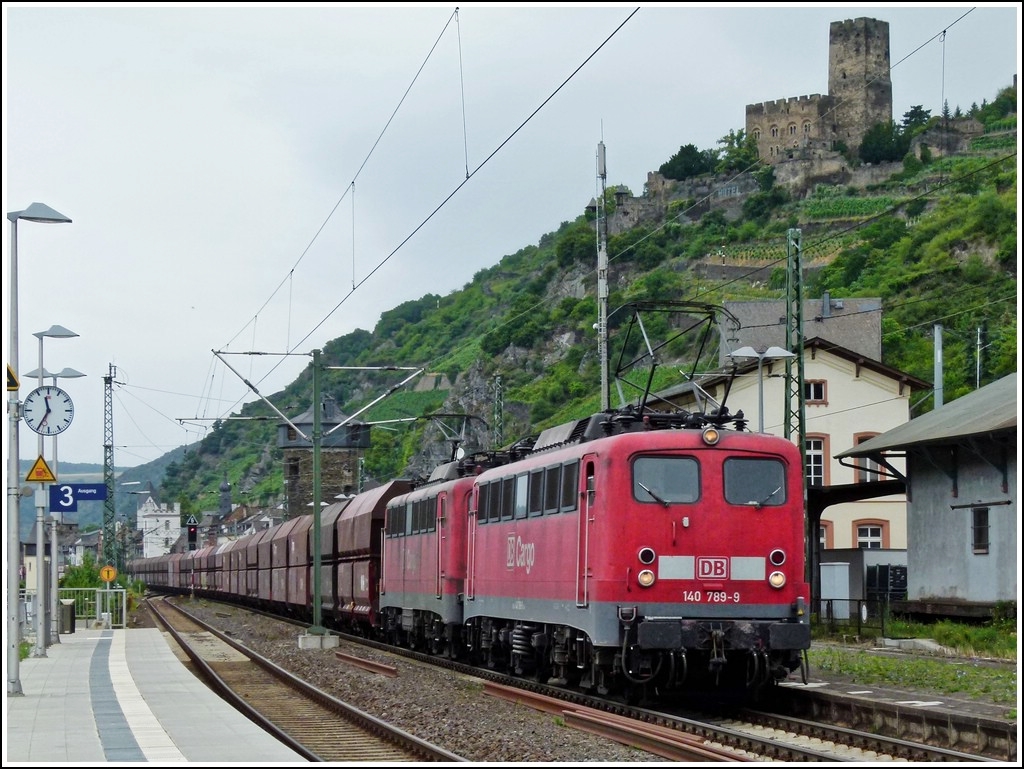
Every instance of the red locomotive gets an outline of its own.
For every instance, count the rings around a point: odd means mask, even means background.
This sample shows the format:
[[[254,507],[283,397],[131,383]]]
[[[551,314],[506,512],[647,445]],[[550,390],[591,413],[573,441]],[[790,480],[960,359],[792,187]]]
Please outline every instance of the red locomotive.
[[[445,464],[421,486],[397,480],[326,507],[321,515],[321,607],[324,625],[372,634],[398,643],[605,694],[643,690],[665,692],[703,686],[756,689],[799,668],[810,639],[804,569],[801,457],[796,445],[780,437],[723,428],[727,417],[694,427],[693,415],[606,412],[550,430],[502,455],[483,454]],[[305,516],[225,544],[131,563],[131,573],[152,588],[241,601],[309,618],[312,598],[312,516]]]
[[[503,451],[455,457],[421,484],[395,480],[324,508],[320,519],[321,574],[314,575],[310,515],[223,545],[131,563],[130,571],[151,588],[246,602],[309,619],[315,587],[320,587],[322,623],[332,628],[356,630],[391,642],[602,694],[621,694],[631,698],[712,687],[730,691],[755,691],[804,667],[810,640],[804,549],[803,465],[799,448],[784,438],[746,431],[746,420],[718,403],[706,413],[651,410],[645,392],[639,403],[553,428]]]

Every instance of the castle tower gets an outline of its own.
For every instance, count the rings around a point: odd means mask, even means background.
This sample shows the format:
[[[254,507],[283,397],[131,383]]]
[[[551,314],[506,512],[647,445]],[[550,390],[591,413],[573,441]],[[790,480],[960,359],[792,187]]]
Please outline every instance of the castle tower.
[[[856,150],[868,129],[877,123],[892,121],[892,85],[890,69],[889,22],[864,17],[830,24],[828,92],[834,103],[833,113],[824,119],[833,132],[832,140],[844,142],[851,150]]]

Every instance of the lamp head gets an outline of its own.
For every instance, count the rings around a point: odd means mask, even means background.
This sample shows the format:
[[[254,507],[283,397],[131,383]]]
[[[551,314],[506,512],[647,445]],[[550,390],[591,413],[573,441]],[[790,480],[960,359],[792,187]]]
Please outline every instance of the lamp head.
[[[751,346],[744,346],[728,354],[729,357],[752,357],[754,358],[759,357],[759,353]]]
[[[56,211],[45,204],[35,202],[23,211],[7,212],[7,219],[13,223],[20,219],[41,223],[71,223],[71,219]]]
[[[68,338],[80,336],[78,334],[60,325],[54,325],[46,331],[36,332],[32,334],[41,340],[45,337],[56,338]]]

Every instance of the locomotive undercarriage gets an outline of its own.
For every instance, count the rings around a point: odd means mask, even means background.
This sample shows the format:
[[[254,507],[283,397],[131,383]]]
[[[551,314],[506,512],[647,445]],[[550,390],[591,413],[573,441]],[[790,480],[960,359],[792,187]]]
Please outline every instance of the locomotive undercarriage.
[[[697,690],[757,691],[784,678],[803,664],[799,648],[769,650],[770,629],[780,623],[705,622],[689,621],[622,622],[623,642],[619,648],[595,647],[585,633],[571,626],[520,622],[500,618],[476,617],[463,624],[444,623],[438,615],[428,611],[391,608],[383,610],[382,634],[388,643],[453,659],[464,659],[486,668],[558,686],[589,691],[601,696],[622,696],[629,700]],[[798,641],[807,626],[796,626]]]
[[[382,609],[383,620],[382,627],[384,638],[390,644],[453,659],[459,659],[463,655],[464,647],[461,637],[462,626],[454,623],[446,623],[435,613],[422,610],[399,609],[391,607]]]
[[[487,617],[467,621],[463,635],[469,658],[484,666],[556,685],[590,691],[602,696],[621,695],[636,700],[647,695],[705,689],[755,692],[784,678],[803,665],[800,649],[809,646],[808,626],[773,623],[699,622],[673,622],[681,630],[674,646],[650,645],[651,635],[639,633],[636,623],[622,622],[623,642],[620,648],[595,647],[585,633],[569,626],[526,623]],[[766,641],[777,635],[792,636],[795,648],[771,649]],[[807,633],[807,646],[801,646],[803,633]]]

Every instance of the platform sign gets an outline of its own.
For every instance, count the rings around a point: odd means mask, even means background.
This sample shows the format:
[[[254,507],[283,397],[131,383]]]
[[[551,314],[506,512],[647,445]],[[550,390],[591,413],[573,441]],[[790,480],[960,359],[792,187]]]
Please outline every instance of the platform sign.
[[[101,483],[64,483],[49,486],[49,512],[77,512],[78,501],[88,501],[103,500],[107,499],[106,485]]]
[[[114,581],[117,576],[117,571],[115,567],[111,565],[104,565],[100,570],[100,578],[105,582],[109,583]]]

